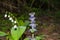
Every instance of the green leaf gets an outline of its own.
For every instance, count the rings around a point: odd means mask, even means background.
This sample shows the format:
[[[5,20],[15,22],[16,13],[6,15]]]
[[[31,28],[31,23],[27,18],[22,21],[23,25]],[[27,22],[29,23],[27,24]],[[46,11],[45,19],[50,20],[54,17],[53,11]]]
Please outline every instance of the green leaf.
[[[19,26],[23,26],[24,24],[23,20],[19,20],[18,23]]]
[[[11,29],[11,34],[13,39],[15,40],[19,40],[19,37],[20,39],[26,29],[26,26],[21,26],[16,29],[14,28]]]
[[[0,36],[6,36],[7,34],[1,31],[0,32]]]
[[[7,33],[8,35],[6,38],[6,40],[9,40],[7,39],[12,40],[13,40],[13,39],[10,33],[9,32]]]
[[[25,21],[24,24],[24,26],[28,26],[29,25],[29,21]]]
[[[40,40],[42,38],[37,36],[36,39],[36,40]]]
[[[38,36],[36,36],[36,40],[42,40],[44,36],[42,35]]]
[[[29,40],[29,38],[25,38],[24,40]]]
[[[31,33],[34,33],[35,31],[35,29],[30,29]]]

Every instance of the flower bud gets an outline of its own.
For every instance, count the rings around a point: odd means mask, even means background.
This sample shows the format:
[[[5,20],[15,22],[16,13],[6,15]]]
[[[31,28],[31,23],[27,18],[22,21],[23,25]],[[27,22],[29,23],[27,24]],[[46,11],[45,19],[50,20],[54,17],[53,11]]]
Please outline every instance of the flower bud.
[[[28,14],[31,16],[34,16],[35,14],[35,12],[33,12]]]
[[[10,18],[10,15],[7,16]]]
[[[9,19],[9,20],[13,20],[11,16]]]
[[[35,23],[35,20],[32,20],[31,23]]]

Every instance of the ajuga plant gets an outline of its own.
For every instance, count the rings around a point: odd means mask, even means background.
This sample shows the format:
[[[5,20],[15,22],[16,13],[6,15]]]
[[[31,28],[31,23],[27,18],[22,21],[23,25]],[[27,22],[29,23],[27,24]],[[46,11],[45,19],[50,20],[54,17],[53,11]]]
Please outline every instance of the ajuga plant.
[[[26,29],[28,24],[30,23],[27,21],[19,20],[19,22],[15,16],[14,18],[14,15],[10,12],[6,12],[4,16],[5,18],[9,18],[7,19],[11,21],[13,26],[10,31],[10,33],[7,33],[0,31],[0,36],[6,36],[7,40],[19,40],[22,36]]]
[[[37,26],[35,19],[37,19],[33,16],[35,16],[35,12],[31,12],[33,13],[29,13],[30,18],[29,16],[30,24],[29,26],[32,28],[29,30],[31,32],[31,36],[24,39],[25,40],[42,40],[43,39],[43,35],[34,36],[36,35],[34,35],[35,31],[37,32],[36,26]]]

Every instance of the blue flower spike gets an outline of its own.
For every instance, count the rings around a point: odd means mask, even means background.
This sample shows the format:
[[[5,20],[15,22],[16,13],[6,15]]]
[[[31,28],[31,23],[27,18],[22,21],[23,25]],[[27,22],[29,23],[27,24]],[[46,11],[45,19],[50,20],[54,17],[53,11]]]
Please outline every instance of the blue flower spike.
[[[30,31],[32,34],[32,36],[30,40],[36,40],[34,36],[34,32],[37,31],[36,28],[37,23],[36,25],[35,23],[35,19],[37,19],[33,16],[35,16],[35,12],[31,12],[33,13],[29,13],[30,17],[29,19],[31,22],[29,26],[31,27]]]

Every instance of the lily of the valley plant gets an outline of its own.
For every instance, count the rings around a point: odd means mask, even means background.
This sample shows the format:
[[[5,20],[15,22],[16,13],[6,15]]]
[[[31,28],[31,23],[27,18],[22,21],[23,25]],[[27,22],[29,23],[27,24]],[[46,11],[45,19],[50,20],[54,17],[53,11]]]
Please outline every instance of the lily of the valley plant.
[[[17,18],[15,18],[13,14],[10,12],[6,12],[4,16],[6,19],[7,17],[9,21],[10,20],[12,23],[13,27],[11,28],[11,32],[8,34],[1,31],[0,32],[0,36],[5,36],[7,37],[7,40],[19,40],[21,38],[27,27],[27,25],[30,23],[27,21],[23,22],[23,20],[19,20],[18,22]],[[7,35],[8,36],[6,36],[6,35]]]

